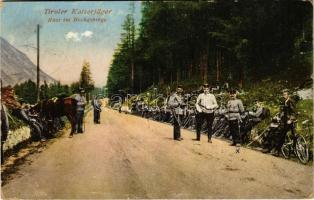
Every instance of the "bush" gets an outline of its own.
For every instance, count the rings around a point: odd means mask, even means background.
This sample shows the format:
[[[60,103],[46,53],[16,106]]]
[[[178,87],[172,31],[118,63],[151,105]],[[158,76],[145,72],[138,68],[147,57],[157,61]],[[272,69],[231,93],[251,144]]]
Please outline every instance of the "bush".
[[[8,114],[9,124],[9,128],[12,132],[13,131],[20,128],[24,126],[27,126],[27,124],[18,118],[13,115],[12,114],[12,110],[10,109],[8,109]]]
[[[297,105],[297,109],[299,114],[297,118],[298,119],[298,123],[297,130],[299,134],[302,134],[309,143],[310,150],[312,151],[313,149],[313,101],[311,100],[300,100],[300,101]],[[308,126],[302,126],[302,122],[305,120],[309,120]]]
[[[264,120],[255,127],[258,134],[262,133],[269,125],[271,121],[271,117],[275,115],[275,114],[279,112],[279,106],[283,89],[287,88],[292,92],[290,92],[293,99],[296,100],[296,112],[298,112],[297,121],[298,119],[297,128],[297,132],[305,137],[309,145],[309,149],[312,153],[313,149],[313,100],[301,100],[303,99],[298,100],[298,98],[293,95],[294,90],[292,86],[288,83],[284,81],[277,81],[277,82],[269,80],[265,80],[257,84],[255,84],[245,90],[245,92],[238,96],[242,99],[245,106],[253,105],[255,100],[261,101],[265,107],[269,108],[271,113],[269,118]],[[305,120],[309,120],[309,126],[310,130],[307,130],[308,127],[303,127],[301,122]]]

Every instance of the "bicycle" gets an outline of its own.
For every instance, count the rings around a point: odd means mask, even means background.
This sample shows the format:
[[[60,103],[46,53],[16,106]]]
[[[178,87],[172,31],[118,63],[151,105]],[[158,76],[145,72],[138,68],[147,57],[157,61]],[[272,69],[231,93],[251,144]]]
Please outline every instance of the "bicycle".
[[[189,110],[187,110],[185,118],[183,118],[183,119],[182,122],[183,120],[182,127],[184,128],[193,130],[195,127],[195,110],[191,109]]]
[[[229,125],[228,121],[224,115],[219,114],[219,115],[215,117],[212,128],[213,130],[213,136],[218,137],[224,137],[228,138],[230,137],[229,132]]]
[[[308,145],[304,137],[296,132],[296,124],[297,120],[296,120],[292,122],[292,129],[293,127],[295,133],[293,134],[288,134],[286,137],[287,142],[283,144],[283,145],[281,148],[282,153],[285,158],[288,159],[290,158],[291,154],[292,153],[293,153],[297,156],[299,160],[302,164],[306,164],[309,160],[309,152]],[[306,120],[302,122],[302,125],[305,126],[307,125],[307,130],[310,131],[309,120]]]

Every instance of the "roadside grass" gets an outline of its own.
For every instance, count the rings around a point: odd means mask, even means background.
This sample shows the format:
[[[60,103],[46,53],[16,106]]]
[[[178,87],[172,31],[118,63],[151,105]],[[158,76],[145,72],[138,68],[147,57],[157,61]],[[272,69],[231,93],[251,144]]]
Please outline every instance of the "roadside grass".
[[[13,115],[12,110],[8,109],[8,115],[9,125],[9,129],[13,131],[18,129],[24,126],[27,126],[27,124],[23,121],[17,117]]]

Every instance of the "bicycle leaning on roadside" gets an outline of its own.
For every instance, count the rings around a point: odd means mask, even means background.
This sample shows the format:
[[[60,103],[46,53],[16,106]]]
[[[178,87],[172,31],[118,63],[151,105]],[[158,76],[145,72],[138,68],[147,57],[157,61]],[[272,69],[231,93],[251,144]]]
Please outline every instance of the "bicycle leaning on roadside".
[[[294,131],[294,134],[291,133],[286,135],[286,141],[281,148],[281,151],[283,155],[286,159],[289,159],[292,153],[299,159],[301,163],[306,164],[309,160],[309,153],[308,144],[303,136],[297,133],[296,128],[296,126],[297,120],[290,122],[292,123],[292,127]],[[302,122],[302,126],[309,132],[310,132],[309,120],[306,120]]]

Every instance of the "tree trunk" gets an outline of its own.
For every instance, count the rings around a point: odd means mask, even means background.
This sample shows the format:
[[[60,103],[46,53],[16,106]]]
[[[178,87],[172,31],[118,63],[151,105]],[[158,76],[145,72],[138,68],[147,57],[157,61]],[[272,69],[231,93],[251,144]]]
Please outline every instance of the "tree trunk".
[[[191,79],[192,77],[193,70],[193,66],[192,61],[189,65],[188,72],[188,78]]]
[[[204,78],[204,67],[202,53],[200,53],[199,63],[200,71],[200,78],[203,82]]]
[[[243,88],[244,81],[243,80],[243,69],[242,65],[240,65],[239,70],[239,88]]]
[[[208,80],[208,51],[205,51],[203,55],[204,72],[204,77],[203,82],[207,82]]]
[[[205,52],[204,50],[200,55],[200,63],[201,79],[203,82],[203,83],[207,82],[208,76],[208,48]]]
[[[221,52],[218,48],[217,50],[216,57],[216,81],[220,82],[218,81],[220,81],[221,67]]]
[[[177,68],[176,77],[176,82],[178,86],[180,79],[180,68]]]
[[[219,76],[220,74],[220,80],[222,75],[222,70],[225,65],[224,64],[224,54],[225,53],[221,52],[221,59],[220,68],[220,72]]]
[[[173,82],[173,74],[171,70],[170,80],[171,86]]]
[[[141,94],[142,88],[142,79],[144,79],[140,77],[144,77],[143,74],[142,66],[139,66],[139,90]]]
[[[160,69],[158,75],[159,73],[158,77],[159,75],[159,85],[163,85],[164,83],[164,73],[162,72],[161,71]]]
[[[135,68],[133,60],[131,62],[131,90],[133,94],[134,92],[134,77],[135,71],[134,73]]]

